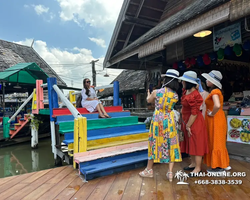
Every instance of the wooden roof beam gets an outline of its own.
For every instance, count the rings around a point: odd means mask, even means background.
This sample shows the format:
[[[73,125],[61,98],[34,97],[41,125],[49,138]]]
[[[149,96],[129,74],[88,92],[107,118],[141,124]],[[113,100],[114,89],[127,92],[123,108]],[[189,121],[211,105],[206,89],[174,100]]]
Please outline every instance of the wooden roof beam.
[[[124,22],[126,23],[135,24],[133,25],[143,26],[149,28],[155,27],[158,23],[154,22],[144,19],[137,18],[129,16],[125,16],[125,18]]]
[[[149,6],[144,5],[143,7],[146,8],[156,11],[161,12],[165,11],[163,10],[165,9],[160,9]],[[134,2],[130,2],[131,5],[139,6],[139,4]]]
[[[135,24],[134,23],[130,31],[127,36],[126,41],[124,44],[123,48],[125,48],[127,46],[130,39],[132,33],[134,29]],[[137,11],[135,15],[135,18],[139,18],[138,17],[140,13],[142,8],[145,1],[146,0],[141,0],[140,3],[140,4]],[[126,15],[125,18],[126,20]]]
[[[160,19],[155,18],[144,15],[140,15],[140,18],[142,18],[146,20],[150,20],[151,22],[155,21],[154,22],[158,23]]]

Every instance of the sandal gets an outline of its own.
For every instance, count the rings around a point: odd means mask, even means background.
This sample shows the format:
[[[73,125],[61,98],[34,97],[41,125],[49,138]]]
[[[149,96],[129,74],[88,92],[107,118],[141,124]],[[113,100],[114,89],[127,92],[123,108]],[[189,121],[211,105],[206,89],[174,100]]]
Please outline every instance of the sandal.
[[[152,169],[148,170],[146,167],[145,170],[139,173],[140,176],[143,177],[149,178],[153,178],[153,170]]]
[[[107,118],[112,118],[108,115],[103,115]]]
[[[99,115],[99,118],[107,118],[103,115]]]
[[[167,179],[170,181],[168,182],[172,182],[173,178],[173,172],[167,172],[166,177],[167,175]]]

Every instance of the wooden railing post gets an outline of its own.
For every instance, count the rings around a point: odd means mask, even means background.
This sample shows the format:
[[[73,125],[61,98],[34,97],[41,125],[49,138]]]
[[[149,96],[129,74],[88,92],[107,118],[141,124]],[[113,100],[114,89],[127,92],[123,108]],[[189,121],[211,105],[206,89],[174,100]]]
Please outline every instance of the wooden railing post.
[[[76,92],[72,91],[69,91],[69,99],[72,104],[76,107],[76,95],[74,93]]]
[[[113,86],[113,106],[118,106],[119,104],[119,82],[118,81],[114,81]]]
[[[78,118],[80,123],[79,124],[79,153],[84,152],[88,151],[87,150],[87,118],[85,117],[82,117]]]
[[[79,152],[79,144],[78,140],[79,136],[79,120],[80,119],[76,118],[74,120],[74,152],[73,152],[74,154]],[[76,168],[76,164],[74,160],[73,161],[73,165],[74,169]]]

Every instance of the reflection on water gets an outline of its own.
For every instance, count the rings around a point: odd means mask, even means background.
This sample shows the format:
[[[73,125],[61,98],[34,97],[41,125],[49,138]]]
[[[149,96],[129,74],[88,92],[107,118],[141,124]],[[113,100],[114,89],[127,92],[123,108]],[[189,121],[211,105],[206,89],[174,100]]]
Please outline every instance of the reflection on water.
[[[54,160],[53,155],[51,151],[51,141],[49,137],[48,139],[44,139],[39,141],[39,145],[38,149],[32,150],[30,146],[30,143],[26,143],[7,147],[3,148],[0,148],[0,178],[11,176],[28,173],[29,172],[38,171],[46,169],[54,168]]]

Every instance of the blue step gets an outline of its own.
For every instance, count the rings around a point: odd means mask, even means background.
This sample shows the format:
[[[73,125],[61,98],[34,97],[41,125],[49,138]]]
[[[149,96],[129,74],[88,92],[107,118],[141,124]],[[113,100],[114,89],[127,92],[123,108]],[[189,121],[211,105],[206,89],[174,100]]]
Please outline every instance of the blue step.
[[[145,166],[147,163],[148,155],[148,151],[146,150],[142,150],[144,151],[139,151],[131,153],[110,157],[105,158],[92,161],[83,163],[80,163],[80,172],[85,175],[85,179],[88,180],[102,176],[104,176],[128,170],[134,169],[136,168]]]
[[[56,120],[56,124],[61,123],[59,122],[73,121],[74,119],[73,115],[64,115],[62,116],[57,116]],[[130,112],[109,112],[109,114],[108,112],[109,116],[114,117],[119,117],[130,116]],[[82,116],[87,118],[88,120],[91,119],[98,119],[99,114],[98,113],[94,113],[92,114],[83,114]]]
[[[139,134],[142,133],[149,132],[149,130],[145,129],[140,129],[142,130],[132,131],[122,132],[114,133],[106,135],[89,136],[87,137],[87,141],[95,140],[100,139],[109,138],[122,136],[127,135]],[[67,139],[63,140],[63,143],[67,144],[66,145],[70,144],[74,142],[74,139],[68,138],[70,139]]]
[[[98,129],[88,130],[87,133],[88,137],[99,136],[104,136],[109,135],[115,133],[119,133],[128,132],[132,130],[134,131],[145,130],[146,130],[146,125],[144,124],[134,124],[136,125],[123,126],[107,128],[102,128]],[[64,139],[66,140],[73,139],[74,136],[73,132],[69,132],[71,133],[65,133],[64,135]]]

